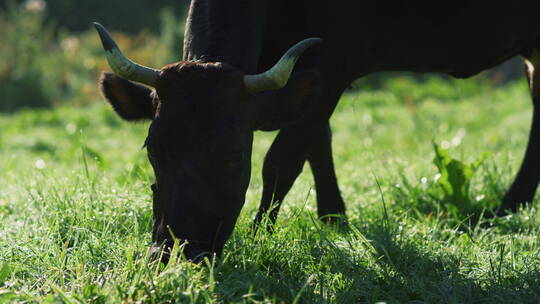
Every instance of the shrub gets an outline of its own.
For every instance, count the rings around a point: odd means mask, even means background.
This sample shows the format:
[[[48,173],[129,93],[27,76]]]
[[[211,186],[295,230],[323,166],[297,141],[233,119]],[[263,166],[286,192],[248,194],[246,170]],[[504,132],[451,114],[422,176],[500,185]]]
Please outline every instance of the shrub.
[[[0,44],[0,112],[10,112],[27,107],[50,107],[61,102],[76,104],[83,104],[91,102],[99,98],[97,82],[100,71],[109,70],[99,38],[93,29],[75,35],[63,29],[54,27],[46,22],[43,9],[37,9],[27,5],[16,5],[12,4],[4,12],[0,11],[0,35],[5,43]],[[161,15],[161,35],[155,36],[146,30],[134,36],[113,32],[114,37],[124,52],[137,61],[149,66],[160,67],[181,58],[182,34],[183,26],[171,11],[164,10]]]
[[[134,0],[126,1],[122,0],[110,1],[84,1],[62,0],[0,0],[0,10],[5,9],[12,3],[22,4],[27,3],[42,3],[46,5],[46,12],[45,17],[47,21],[60,25],[61,27],[73,32],[79,32],[88,30],[91,26],[91,22],[98,21],[103,24],[107,24],[109,28],[128,33],[135,34],[143,30],[150,30],[155,33],[160,31],[160,25],[161,11],[165,8],[174,13],[176,17],[182,16],[187,9],[190,1],[160,0],[155,0],[151,1],[143,0]]]
[[[36,107],[43,107],[51,105],[51,100],[44,83],[44,75],[40,72],[42,67],[39,58],[48,51],[52,40],[52,32],[50,28],[44,25],[42,11],[24,6],[16,6],[12,4],[6,11],[0,13],[0,32],[3,42],[0,46],[0,111],[12,111],[21,106]]]

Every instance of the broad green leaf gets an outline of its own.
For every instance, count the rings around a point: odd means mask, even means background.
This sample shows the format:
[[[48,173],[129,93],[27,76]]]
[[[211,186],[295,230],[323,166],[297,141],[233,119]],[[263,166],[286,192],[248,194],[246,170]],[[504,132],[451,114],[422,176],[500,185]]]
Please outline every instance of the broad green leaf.
[[[469,196],[469,192],[472,179],[475,173],[482,163],[489,155],[489,153],[485,153],[477,160],[470,164],[466,164],[451,157],[449,151],[440,147],[435,142],[433,144],[435,155],[433,162],[439,170],[440,177],[436,182],[442,191],[442,197],[439,198],[445,204],[445,208],[452,213],[467,210],[471,204],[471,200]]]

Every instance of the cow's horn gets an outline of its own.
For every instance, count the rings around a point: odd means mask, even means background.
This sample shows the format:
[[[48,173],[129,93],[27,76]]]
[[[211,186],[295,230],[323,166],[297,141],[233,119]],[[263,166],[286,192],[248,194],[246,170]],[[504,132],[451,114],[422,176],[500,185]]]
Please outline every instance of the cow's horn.
[[[310,38],[301,41],[289,49],[273,67],[267,71],[256,75],[248,75],[244,76],[244,82],[246,87],[250,93],[256,93],[264,91],[280,89],[286,85],[294,67],[301,54],[308,48],[323,41],[321,38]]]
[[[105,28],[100,23],[94,23],[94,25],[99,34],[101,41],[106,52],[106,57],[109,64],[113,71],[120,77],[125,79],[142,83],[154,87],[159,74],[159,70],[154,69],[140,65],[132,61],[124,55]]]

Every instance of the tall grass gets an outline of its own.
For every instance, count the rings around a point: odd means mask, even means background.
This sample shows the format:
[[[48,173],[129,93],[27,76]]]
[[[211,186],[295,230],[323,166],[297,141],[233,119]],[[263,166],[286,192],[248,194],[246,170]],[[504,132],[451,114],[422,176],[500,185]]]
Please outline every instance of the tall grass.
[[[316,219],[313,182],[309,172],[303,173],[286,199],[274,234],[260,233],[254,237],[249,230],[262,188],[260,174],[262,160],[274,134],[256,133],[253,160],[253,178],[247,194],[247,201],[233,235],[226,245],[224,256],[203,268],[178,259],[163,267],[149,262],[152,214],[149,188],[153,175],[142,149],[147,123],[129,124],[120,121],[103,102],[79,109],[65,104],[54,110],[25,110],[12,115],[0,115],[0,125],[4,126],[0,139],[0,251],[0,301],[40,303],[373,303],[381,301],[391,303],[414,302],[443,303],[534,303],[540,295],[540,255],[538,202],[504,219],[469,221],[470,213],[452,211],[453,200],[446,200],[437,183],[440,170],[433,162],[435,155],[432,140],[445,149],[448,157],[468,166],[487,152],[491,153],[471,177],[466,198],[476,212],[493,210],[510,182],[522,156],[530,120],[530,102],[524,82],[503,88],[491,89],[479,85],[476,92],[464,97],[428,98],[409,104],[392,102],[391,92],[374,91],[346,94],[333,118],[335,161],[349,219],[349,227],[327,227]]]

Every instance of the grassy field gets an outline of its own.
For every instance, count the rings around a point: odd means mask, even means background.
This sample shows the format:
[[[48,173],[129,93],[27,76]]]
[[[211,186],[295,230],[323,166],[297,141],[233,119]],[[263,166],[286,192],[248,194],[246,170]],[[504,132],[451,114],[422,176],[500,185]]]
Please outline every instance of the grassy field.
[[[518,167],[525,148],[530,122],[531,104],[524,82],[497,89],[465,81],[445,82],[434,80],[422,86],[400,78],[384,89],[350,93],[344,96],[333,118],[335,162],[342,192],[348,207],[349,227],[326,227],[316,219],[315,196],[311,174],[307,166],[285,201],[275,233],[252,236],[248,231],[262,190],[260,175],[263,156],[275,134],[257,132],[253,157],[253,175],[246,202],[234,234],[227,244],[223,258],[204,268],[181,260],[171,262],[164,268],[148,262],[152,217],[149,185],[154,177],[142,146],[148,124],[128,124],[119,120],[105,103],[98,100],[83,108],[65,105],[53,110],[35,110],[0,116],[0,302],[57,303],[403,303],[538,303],[540,296],[540,254],[538,202],[504,219],[474,221],[485,209],[488,213],[495,208]],[[465,195],[457,198],[445,192],[444,174],[434,163],[434,142],[440,147],[439,157],[462,161],[470,177],[463,185]],[[486,158],[476,170],[473,162]]]

